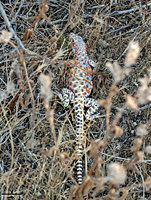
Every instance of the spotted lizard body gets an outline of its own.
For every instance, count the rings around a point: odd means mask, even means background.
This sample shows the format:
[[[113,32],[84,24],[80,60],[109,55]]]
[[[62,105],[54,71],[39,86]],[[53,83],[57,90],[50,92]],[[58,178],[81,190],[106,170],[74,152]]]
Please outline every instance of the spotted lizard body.
[[[88,57],[86,50],[86,45],[81,37],[72,33],[71,32],[70,37],[70,38],[74,55],[73,58],[75,64],[71,64],[70,68],[67,70],[66,77],[66,88],[63,89],[63,94],[58,94],[61,100],[64,101],[64,107],[68,106],[70,101],[73,103],[75,115],[76,123],[76,146],[77,150],[76,153],[78,158],[77,165],[77,175],[78,183],[81,184],[82,182],[82,168],[83,170],[82,161],[83,150],[84,132],[84,106],[89,107],[90,107],[86,113],[86,117],[88,120],[92,120],[94,118],[98,117],[98,114],[92,115],[96,110],[99,106],[94,99],[88,98],[93,88],[92,75],[87,70],[91,71],[90,70],[90,65],[94,67],[95,63],[91,60]],[[73,70],[70,69],[74,69],[74,74],[73,71]]]

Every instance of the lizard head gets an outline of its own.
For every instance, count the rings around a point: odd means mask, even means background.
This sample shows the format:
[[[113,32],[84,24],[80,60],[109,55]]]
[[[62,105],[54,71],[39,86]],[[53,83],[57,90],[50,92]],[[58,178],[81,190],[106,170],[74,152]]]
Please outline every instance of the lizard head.
[[[78,54],[79,51],[79,53],[82,52],[86,52],[86,45],[82,38],[82,37],[79,36],[73,33],[70,33],[70,38],[72,46],[72,48],[75,54]]]

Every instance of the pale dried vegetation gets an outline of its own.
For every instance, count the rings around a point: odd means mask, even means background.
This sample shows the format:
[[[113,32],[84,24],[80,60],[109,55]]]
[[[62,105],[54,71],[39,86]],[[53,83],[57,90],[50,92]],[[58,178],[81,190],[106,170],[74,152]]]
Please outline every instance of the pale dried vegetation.
[[[151,116],[151,2],[147,0],[143,1],[127,0],[106,1],[78,0],[73,1],[49,0],[34,1],[30,0],[9,1],[5,0],[0,3],[1,18],[0,37],[0,156],[0,191],[1,199],[58,199],[62,200],[71,199],[81,200],[86,199],[122,200],[141,199],[151,199],[151,130],[150,126]],[[93,71],[94,86],[92,95],[93,99],[98,99],[100,118],[85,122],[85,140],[83,160],[85,164],[84,181],[80,187],[77,183],[75,168],[76,164],[75,145],[75,119],[72,105],[65,108],[56,95],[57,91],[61,92],[65,85],[64,73],[72,62],[72,52],[68,35],[71,31],[80,35],[86,43],[89,57],[98,63]]]

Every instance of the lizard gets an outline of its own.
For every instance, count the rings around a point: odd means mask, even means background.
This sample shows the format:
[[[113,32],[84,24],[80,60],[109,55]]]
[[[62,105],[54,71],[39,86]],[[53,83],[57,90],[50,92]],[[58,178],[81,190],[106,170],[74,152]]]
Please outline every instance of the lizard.
[[[73,62],[77,64],[71,64],[71,68],[68,69],[65,76],[66,80],[66,86],[67,87],[62,90],[62,94],[58,92],[58,95],[62,102],[64,102],[64,106],[67,107],[71,101],[73,104],[76,122],[76,154],[78,158],[77,165],[77,176],[78,184],[81,185],[83,180],[82,171],[83,171],[83,167],[82,158],[83,152],[84,130],[84,106],[89,107],[86,114],[86,119],[91,120],[95,118],[99,117],[99,114],[92,114],[98,109],[99,105],[97,104],[97,100],[91,99],[93,98],[88,98],[93,88],[92,75],[90,72],[90,64],[93,68],[96,65],[94,61],[90,60],[87,54],[87,48],[85,43],[82,38],[82,37],[73,33],[70,33],[70,38],[72,46],[73,54],[74,54],[73,58]],[[72,68],[73,70],[74,68],[74,74],[73,72]]]

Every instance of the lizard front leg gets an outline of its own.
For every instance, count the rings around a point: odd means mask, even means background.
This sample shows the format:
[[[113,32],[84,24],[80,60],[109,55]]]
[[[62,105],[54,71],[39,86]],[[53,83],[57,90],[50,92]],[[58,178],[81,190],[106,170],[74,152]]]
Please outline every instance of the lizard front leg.
[[[70,90],[66,88],[63,88],[62,93],[62,94],[58,92],[56,92],[59,97],[63,103],[64,100],[64,106],[67,107],[68,106],[70,101],[73,102],[74,102],[75,96],[74,98],[74,93]]]

